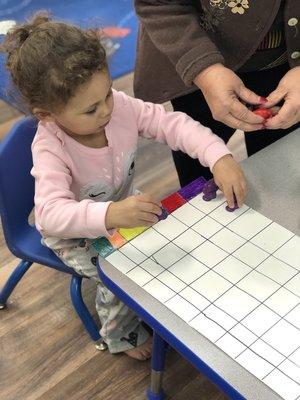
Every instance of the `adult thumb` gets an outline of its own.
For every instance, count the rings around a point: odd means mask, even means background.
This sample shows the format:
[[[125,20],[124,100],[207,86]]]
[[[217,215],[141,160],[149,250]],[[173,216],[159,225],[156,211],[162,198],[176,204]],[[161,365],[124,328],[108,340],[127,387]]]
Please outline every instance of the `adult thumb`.
[[[241,86],[238,91],[237,94],[238,95],[240,99],[249,104],[258,105],[265,103],[265,99],[255,93],[244,86]]]
[[[287,92],[284,88],[279,86],[272,92],[271,92],[267,98],[267,103],[265,104],[268,108],[274,106],[284,98]]]

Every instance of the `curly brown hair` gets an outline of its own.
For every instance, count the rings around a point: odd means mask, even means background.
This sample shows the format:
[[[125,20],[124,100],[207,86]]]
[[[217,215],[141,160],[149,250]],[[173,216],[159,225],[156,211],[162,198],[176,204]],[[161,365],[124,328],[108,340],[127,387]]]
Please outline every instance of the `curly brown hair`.
[[[8,31],[6,38],[0,47],[0,51],[5,52],[7,56],[6,66],[10,73],[13,83],[19,91],[22,102],[30,113],[36,107],[45,109],[53,112],[64,107],[75,93],[78,87],[87,81],[96,71],[107,69],[105,50],[101,44],[99,33],[95,30],[84,30],[67,23],[53,21],[48,12],[39,12],[32,17],[32,19],[23,24],[17,25]]]

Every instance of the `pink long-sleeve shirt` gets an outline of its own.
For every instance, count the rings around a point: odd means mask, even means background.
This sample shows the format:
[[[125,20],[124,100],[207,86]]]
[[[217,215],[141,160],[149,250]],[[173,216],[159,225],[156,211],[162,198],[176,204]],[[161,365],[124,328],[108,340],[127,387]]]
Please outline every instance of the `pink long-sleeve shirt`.
[[[104,128],[109,146],[102,148],[92,148],[84,146],[68,135],[54,123],[46,123],[40,122],[32,145],[33,163],[32,175],[35,179],[35,218],[36,226],[44,238],[53,237],[65,239],[72,238],[93,238],[110,235],[105,226],[105,216],[110,203],[124,198],[132,194],[132,183],[137,146],[139,136],[167,144],[174,150],[181,150],[194,158],[198,158],[201,164],[212,168],[217,160],[230,152],[221,139],[206,128],[183,113],[177,112],[166,112],[163,106],[146,102],[130,97],[123,93],[113,90],[114,106],[110,123]]]

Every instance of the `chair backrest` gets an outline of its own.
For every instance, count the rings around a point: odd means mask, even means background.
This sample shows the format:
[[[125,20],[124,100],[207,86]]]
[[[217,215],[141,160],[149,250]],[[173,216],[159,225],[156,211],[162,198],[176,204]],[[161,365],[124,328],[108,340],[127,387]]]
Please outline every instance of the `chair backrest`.
[[[15,254],[13,250],[17,239],[22,237],[23,232],[29,229],[28,217],[34,206],[34,178],[29,174],[32,167],[31,145],[37,128],[37,121],[32,118],[25,118],[15,124],[15,125],[0,145],[0,209],[2,224],[6,242],[11,251]]]

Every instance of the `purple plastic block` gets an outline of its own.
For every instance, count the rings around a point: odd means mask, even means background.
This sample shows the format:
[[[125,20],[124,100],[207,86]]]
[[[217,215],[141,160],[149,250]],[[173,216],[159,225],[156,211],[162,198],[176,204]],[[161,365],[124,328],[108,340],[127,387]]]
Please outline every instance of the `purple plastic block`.
[[[212,200],[212,199],[216,198],[216,193],[218,189],[218,187],[215,183],[213,179],[211,179],[204,185],[203,190],[203,200],[208,201]]]
[[[164,207],[161,207],[162,213],[162,214],[158,216],[159,221],[162,220],[166,219],[169,214],[167,211]]]
[[[232,212],[239,208],[237,202],[235,194],[234,197],[234,206],[235,207],[231,208],[227,205],[225,208],[227,211]]]
[[[205,178],[201,177],[198,178],[187,185],[178,191],[178,192],[182,197],[188,201],[195,197],[202,192],[203,188],[206,183],[206,182]]]
[[[214,193],[205,194],[207,195],[204,194],[202,198],[203,200],[207,201],[214,200],[212,199],[216,198],[216,192],[212,192]]]

